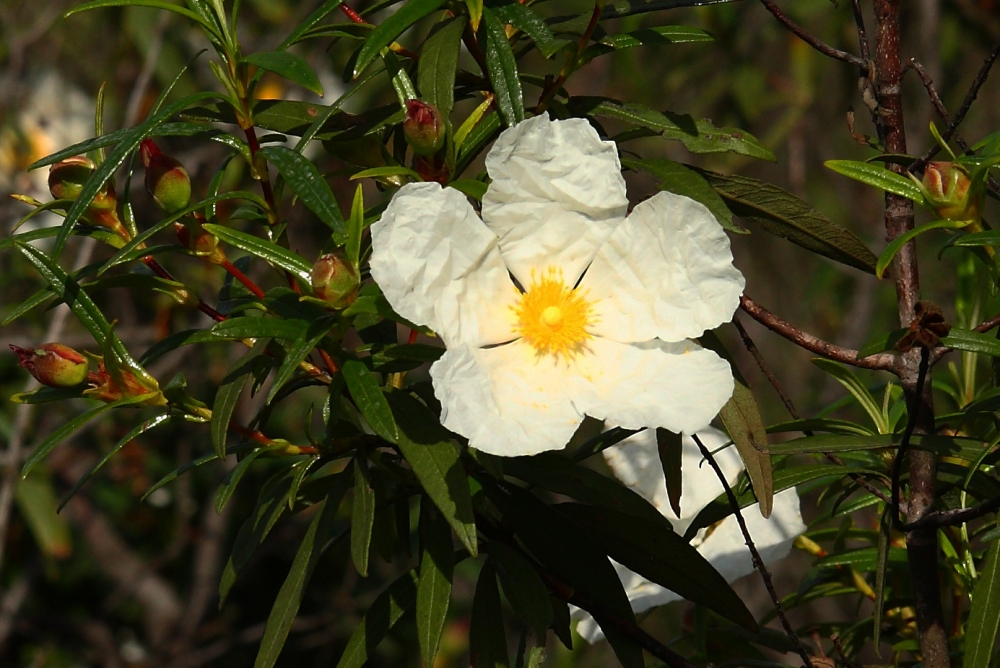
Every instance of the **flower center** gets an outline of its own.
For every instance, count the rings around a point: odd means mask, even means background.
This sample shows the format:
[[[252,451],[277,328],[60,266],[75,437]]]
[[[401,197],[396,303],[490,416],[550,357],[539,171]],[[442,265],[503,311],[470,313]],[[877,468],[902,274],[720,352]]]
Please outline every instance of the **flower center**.
[[[568,358],[580,350],[583,344],[590,336],[585,329],[592,321],[592,304],[581,291],[566,286],[561,271],[551,267],[539,278],[532,274],[532,283],[520,297],[519,303],[512,307],[517,318],[516,328],[525,341],[534,347],[538,354],[562,355]]]

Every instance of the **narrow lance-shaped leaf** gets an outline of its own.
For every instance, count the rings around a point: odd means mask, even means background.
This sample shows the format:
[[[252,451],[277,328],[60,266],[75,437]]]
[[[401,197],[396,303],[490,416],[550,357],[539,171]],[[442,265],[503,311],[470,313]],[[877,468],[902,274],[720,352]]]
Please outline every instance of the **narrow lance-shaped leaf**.
[[[326,181],[312,162],[296,151],[282,146],[266,146],[258,152],[276,167],[296,195],[302,200],[303,204],[320,218],[333,232],[339,243],[343,243],[346,232],[345,224],[336,199]]]
[[[467,22],[467,16],[460,15],[442,27],[427,39],[422,47],[419,61],[417,82],[421,97],[425,101],[436,106],[445,119],[449,116],[454,105],[454,85],[462,34]]]
[[[402,617],[407,612],[415,607],[417,578],[414,571],[410,571],[398,579],[372,603],[365,615],[364,619],[354,631],[338,663],[336,668],[362,668],[386,634]]]
[[[829,160],[824,163],[826,167],[842,175],[886,191],[895,194],[908,198],[921,205],[925,205],[925,198],[919,187],[909,178],[891,171],[880,165],[864,162],[845,160]]]
[[[375,508],[375,494],[372,488],[365,456],[363,450],[360,450],[354,460],[354,496],[352,508],[351,541],[351,553],[354,564],[359,574],[363,577],[367,577]]]
[[[491,562],[487,561],[480,571],[474,598],[469,632],[470,664],[471,668],[509,668],[509,659],[506,636],[503,621],[501,601],[495,572]]]
[[[285,51],[258,52],[245,57],[242,61],[279,75],[322,97],[324,93],[321,83],[307,62],[300,56]]]
[[[409,0],[406,4],[376,27],[368,37],[358,55],[353,72],[354,79],[379,55],[382,49],[390,44],[400,35],[415,23],[445,5],[445,0]]]
[[[336,319],[332,317],[313,321],[305,332],[286,349],[285,358],[275,375],[266,402],[271,403],[280,390],[291,377],[300,364],[317,346],[323,338],[336,323]]]
[[[428,507],[422,512],[420,525],[423,550],[421,561],[416,606],[417,615],[416,623],[421,655],[425,666],[434,666],[442,634],[450,605],[454,564],[454,552],[451,529],[445,518],[433,507]]]
[[[274,243],[247,233],[220,225],[212,224],[204,224],[203,228],[221,240],[292,273],[295,277],[304,283],[310,284],[312,265],[300,256]]]
[[[747,230],[734,223],[732,213],[721,197],[700,174],[682,164],[666,160],[642,160],[631,158],[622,158],[622,165],[628,168],[647,172],[656,178],[660,189],[694,199],[707,207],[715,217],[721,226],[728,231],[740,234],[748,234]]]
[[[516,59],[505,31],[496,16],[490,8],[483,7],[483,23],[486,34],[486,50],[485,57],[489,78],[496,96],[497,105],[507,125],[512,126],[524,120],[524,110],[523,93],[517,67]]]
[[[875,273],[878,278],[882,278],[885,271],[899,252],[909,241],[926,232],[937,229],[956,229],[968,226],[968,221],[939,220],[921,225],[898,236],[889,243],[878,259]]]
[[[963,664],[965,668],[987,668],[991,664],[997,632],[1000,625],[1000,540],[993,540],[988,548],[985,561],[977,583],[971,594],[972,602],[968,620],[965,626],[966,634]]]
[[[886,579],[888,568],[891,526],[891,509],[887,506],[881,515],[879,527],[879,536],[877,546],[877,551],[875,577],[875,595],[873,617],[874,624],[873,635],[873,645],[877,655],[881,657],[880,646],[880,639],[884,608]]]
[[[265,341],[256,346],[245,354],[234,364],[221,383],[214,399],[212,411],[212,419],[210,427],[211,439],[215,453],[221,459],[226,457],[226,444],[230,420],[243,390],[252,373],[254,360],[263,352]]]
[[[489,558],[499,577],[504,593],[516,615],[529,625],[539,641],[545,638],[546,632],[554,617],[553,608],[548,589],[534,567],[515,549],[497,540],[490,540],[488,548]]]
[[[680,506],[682,491],[682,469],[683,451],[681,435],[662,428],[656,428],[656,436],[659,458],[664,474],[669,503],[674,512],[678,517],[682,517]]]

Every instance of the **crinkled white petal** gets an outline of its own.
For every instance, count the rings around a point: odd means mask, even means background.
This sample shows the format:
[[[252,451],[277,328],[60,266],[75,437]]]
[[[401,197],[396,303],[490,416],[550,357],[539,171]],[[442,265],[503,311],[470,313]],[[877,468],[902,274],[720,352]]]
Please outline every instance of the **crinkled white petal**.
[[[509,344],[485,349],[462,346],[451,348],[430,369],[436,396],[442,405],[441,422],[445,427],[468,438],[472,447],[498,456],[522,456],[565,447],[583,418],[571,401],[574,386],[581,384],[564,361],[549,355],[538,357],[531,346],[519,340]]]
[[[616,229],[598,251],[580,286],[594,302],[595,323],[588,328],[593,334],[625,342],[644,341],[654,338],[675,342],[699,336],[704,332],[730,320],[737,306],[745,284],[743,276],[734,266],[728,237],[709,210],[703,205],[689,198],[667,192],[662,192],[636,206],[625,222]]]
[[[681,515],[676,515],[670,506],[656,440],[655,429],[651,428],[633,435],[618,444],[604,451],[604,458],[617,479],[652,503],[674,526],[678,532],[683,532],[701,509],[725,491],[710,463],[706,462],[696,444],[688,434],[682,436],[682,486],[680,503]],[[699,439],[711,451],[729,483],[734,485],[743,465],[735,446],[718,450],[730,440],[724,433],[714,428],[709,427],[698,432]]]
[[[500,254],[497,237],[480,220],[464,195],[453,188],[443,188],[437,183],[407,184],[398,191],[379,220],[372,225],[372,275],[397,313],[414,323],[428,326],[440,336],[448,347],[464,344],[476,346],[493,344],[515,339],[513,306],[517,300],[517,294]]]
[[[694,433],[706,427],[732,395],[734,383],[730,365],[714,353],[689,341],[670,343],[657,340],[631,344],[594,337],[586,341],[586,351],[574,358],[573,363],[576,373],[586,381],[579,394],[573,394],[573,403],[579,411],[613,425],[636,429],[652,425],[663,427],[677,433]]]
[[[747,528],[765,564],[770,565],[787,556],[796,537],[807,530],[801,516],[797,492],[792,488],[776,494],[771,518],[765,519],[758,513],[745,513]],[[736,518],[731,515],[718,524],[696,549],[731,583],[753,572],[752,559]],[[673,601],[680,600],[680,596],[615,563],[615,567],[624,586],[634,612],[638,613]],[[574,607],[570,617],[580,620],[575,631],[591,644],[605,636],[589,613]]]
[[[574,284],[593,259],[597,250],[624,218],[627,210],[626,188],[615,144],[601,139],[585,119],[551,121],[543,114],[504,130],[486,157],[486,167],[492,181],[483,199],[483,220],[500,237],[500,247],[507,266],[524,287],[530,284],[532,271],[544,272],[550,265],[562,270],[567,284]]]

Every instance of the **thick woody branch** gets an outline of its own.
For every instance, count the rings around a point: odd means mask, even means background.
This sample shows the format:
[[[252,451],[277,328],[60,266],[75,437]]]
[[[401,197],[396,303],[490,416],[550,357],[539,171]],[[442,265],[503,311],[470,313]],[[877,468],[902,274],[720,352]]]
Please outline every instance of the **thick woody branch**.
[[[868,65],[866,60],[844,51],[837,49],[826,44],[792,21],[784,14],[778,6],[769,0],[760,0],[766,9],[787,29],[819,52],[827,56],[847,63],[865,72],[868,72]]]
[[[858,359],[858,351],[837,346],[805,332],[788,323],[758,304],[744,293],[741,297],[741,306],[744,311],[762,325],[801,347],[823,357],[857,367],[878,370],[893,370],[895,366],[894,355],[882,353]]]

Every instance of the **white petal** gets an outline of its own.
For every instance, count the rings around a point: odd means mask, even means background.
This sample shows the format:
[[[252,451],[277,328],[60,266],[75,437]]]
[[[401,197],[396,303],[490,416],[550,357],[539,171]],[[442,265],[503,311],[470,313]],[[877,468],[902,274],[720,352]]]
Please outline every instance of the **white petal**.
[[[730,320],[737,306],[745,284],[743,276],[734,266],[728,236],[705,206],[689,198],[666,192],[662,192],[636,206],[625,222],[616,229],[601,248],[580,284],[594,304],[595,323],[589,329],[593,334],[625,342],[644,341],[655,338],[674,342],[699,336],[705,331]]]
[[[442,189],[438,183],[407,184],[398,191],[379,220],[372,225],[372,275],[397,313],[414,323],[428,326],[440,336],[448,347],[465,343],[476,346],[500,343],[514,338],[512,305],[516,304],[517,294],[500,254],[496,236],[479,219],[464,195],[452,188]]]
[[[448,349],[444,356],[433,365],[430,371],[436,396],[442,405],[441,422],[445,427],[468,438],[471,446],[488,453],[501,456],[522,456],[565,447],[583,418],[570,401],[573,385],[580,385],[565,363],[551,356],[537,357],[533,348],[521,340],[486,350],[464,346]]]
[[[597,250],[624,217],[627,210],[626,189],[615,144],[601,139],[585,119],[550,121],[545,114],[522,122],[502,133],[486,157],[486,167],[492,181],[483,199],[483,219],[500,238],[500,247],[507,265],[524,288],[530,284],[532,269],[541,272],[552,266],[563,270],[566,282],[573,285],[592,260]]]
[[[703,458],[697,445],[689,435],[682,437],[682,471],[681,516],[677,516],[669,504],[662,467],[659,459],[655,430],[651,428],[634,435],[604,451],[604,457],[616,478],[652,503],[674,526],[678,532],[683,532],[698,513],[710,502],[725,491],[713,468]],[[735,446],[715,452],[730,440],[724,433],[709,427],[698,432],[699,439],[711,451],[729,483],[734,484],[743,465]]]
[[[574,397],[574,405],[583,413],[605,421],[609,424],[634,429],[650,426],[660,426],[677,433],[694,433],[706,427],[732,395],[733,379],[730,366],[713,352],[702,348],[692,342],[667,343],[657,340],[630,344],[594,337],[587,342],[588,354],[580,354],[575,361],[575,371],[587,382],[582,392]]]

